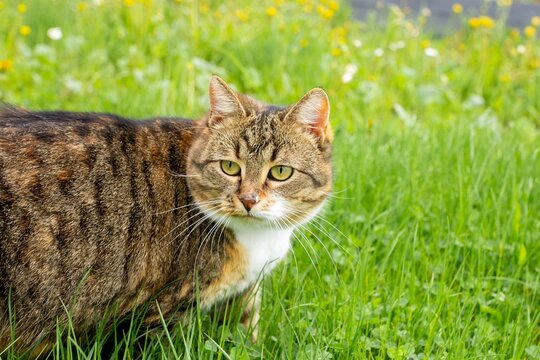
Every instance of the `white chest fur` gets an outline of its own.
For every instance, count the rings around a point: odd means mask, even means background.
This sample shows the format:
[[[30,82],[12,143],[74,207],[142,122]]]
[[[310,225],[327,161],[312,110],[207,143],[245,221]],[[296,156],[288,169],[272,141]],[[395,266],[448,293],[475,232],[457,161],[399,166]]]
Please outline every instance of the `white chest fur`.
[[[293,230],[278,230],[265,228],[261,229],[253,228],[242,228],[233,230],[237,240],[244,249],[246,254],[248,265],[246,273],[246,280],[251,284],[274,269],[277,264],[285,257],[290,248],[290,238]]]
[[[291,246],[290,241],[292,230],[276,230],[241,227],[233,229],[237,242],[237,246],[244,258],[245,264],[241,269],[233,266],[232,268],[239,272],[233,272],[223,276],[201,293],[201,307],[205,308],[226,298],[243,292],[256,283],[265,275],[269,273],[286,255]]]

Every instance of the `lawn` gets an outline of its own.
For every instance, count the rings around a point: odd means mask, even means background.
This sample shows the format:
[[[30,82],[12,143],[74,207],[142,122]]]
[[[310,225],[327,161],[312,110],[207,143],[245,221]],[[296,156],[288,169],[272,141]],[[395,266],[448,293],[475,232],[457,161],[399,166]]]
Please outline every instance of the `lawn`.
[[[211,73],[217,73],[239,90],[271,103],[292,103],[313,86],[323,85],[330,97],[335,138],[334,154],[335,190],[321,217],[296,235],[294,251],[264,283],[260,339],[255,345],[235,323],[218,324],[200,311],[190,325],[150,330],[141,327],[136,315],[113,330],[102,330],[88,343],[69,335],[69,329],[59,336],[50,358],[97,358],[278,359],[540,359],[540,49],[538,16],[526,29],[511,29],[486,17],[466,18],[455,5],[454,22],[462,25],[444,37],[435,37],[424,26],[428,13],[415,18],[393,7],[384,25],[355,21],[347,4],[329,0],[261,1],[88,1],[0,1],[0,100],[32,109],[57,109],[111,112],[136,118],[169,115],[198,118],[208,109],[207,87]],[[16,358],[9,350],[0,357]],[[510,8],[502,6],[498,10],[504,14]]]

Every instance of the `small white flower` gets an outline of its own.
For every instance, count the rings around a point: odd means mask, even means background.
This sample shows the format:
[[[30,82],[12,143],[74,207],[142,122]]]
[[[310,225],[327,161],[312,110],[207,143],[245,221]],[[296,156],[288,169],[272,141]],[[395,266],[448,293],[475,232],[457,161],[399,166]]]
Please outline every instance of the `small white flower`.
[[[440,77],[441,81],[444,85],[447,85],[449,83],[449,79],[447,75],[446,74],[442,74]]]
[[[51,39],[56,41],[61,39],[63,36],[63,34],[61,28],[57,27],[52,27],[54,28],[49,28],[47,31],[47,36]]]
[[[384,54],[384,50],[381,48],[376,48],[374,51],[374,55],[377,57],[382,57]]]
[[[526,51],[526,47],[523,45],[521,44],[517,46],[517,52],[520,54],[524,54]]]
[[[422,8],[421,12],[423,16],[428,17],[432,15],[431,10],[427,7],[423,7],[425,8]]]
[[[354,76],[358,70],[358,66],[354,64],[349,64],[345,67],[345,71],[343,75],[342,76],[342,81],[343,83],[347,83],[351,82]]]
[[[356,40],[353,40],[353,45],[357,48],[363,47],[362,46],[362,41],[358,39],[354,39]]]
[[[439,54],[438,50],[433,48],[432,48],[429,47],[424,50],[424,54],[429,57],[437,57]]]
[[[390,50],[395,51],[404,48],[406,44],[404,43],[406,42],[399,40],[401,41],[394,42],[396,43],[391,43],[389,46]]]

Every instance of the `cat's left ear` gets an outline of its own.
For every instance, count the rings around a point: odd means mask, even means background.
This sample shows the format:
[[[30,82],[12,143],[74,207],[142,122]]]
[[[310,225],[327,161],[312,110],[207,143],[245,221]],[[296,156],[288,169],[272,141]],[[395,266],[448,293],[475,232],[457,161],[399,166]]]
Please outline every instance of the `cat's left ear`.
[[[329,122],[330,106],[328,97],[325,91],[321,88],[314,88],[302,97],[302,99],[295,104],[291,106],[285,117],[285,121],[290,120],[296,121],[306,126],[309,131],[323,141],[332,142],[333,138],[331,127]]]
[[[209,91],[210,108],[209,125],[212,125],[218,123],[228,117],[245,117],[246,113],[236,93],[227,85],[225,81],[216,75],[213,75],[210,82]]]

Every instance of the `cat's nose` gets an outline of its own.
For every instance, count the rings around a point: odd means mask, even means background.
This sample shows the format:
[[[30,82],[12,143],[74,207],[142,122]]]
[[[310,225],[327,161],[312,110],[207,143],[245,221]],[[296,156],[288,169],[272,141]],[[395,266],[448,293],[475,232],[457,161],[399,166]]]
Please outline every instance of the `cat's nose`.
[[[242,194],[238,195],[239,200],[240,200],[245,208],[248,212],[252,209],[254,205],[258,203],[259,199],[259,197],[257,193],[245,193],[247,194]]]

